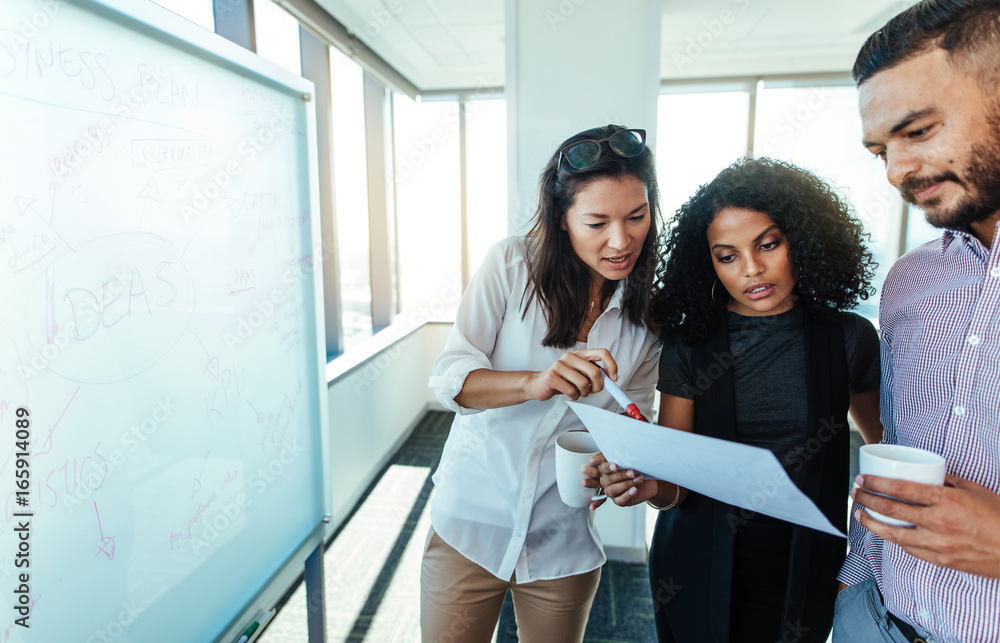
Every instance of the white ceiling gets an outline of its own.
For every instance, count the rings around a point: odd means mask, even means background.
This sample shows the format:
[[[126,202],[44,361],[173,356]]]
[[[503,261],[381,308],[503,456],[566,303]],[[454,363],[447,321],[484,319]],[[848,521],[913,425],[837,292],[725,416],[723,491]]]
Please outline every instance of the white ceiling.
[[[706,78],[753,75],[849,71],[859,48],[868,35],[913,2],[880,0],[663,0],[661,71],[662,79]],[[504,0],[316,0],[321,6],[421,90],[494,87],[504,84]],[[596,0],[610,4],[628,0]],[[698,50],[698,40],[710,45]],[[538,0],[557,6],[557,0]]]

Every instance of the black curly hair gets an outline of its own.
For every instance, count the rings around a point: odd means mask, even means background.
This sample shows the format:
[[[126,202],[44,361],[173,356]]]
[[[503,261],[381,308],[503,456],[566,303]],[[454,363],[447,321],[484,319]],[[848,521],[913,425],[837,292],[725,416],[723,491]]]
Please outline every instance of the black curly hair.
[[[794,292],[811,317],[816,320],[833,321],[837,311],[852,308],[875,293],[870,283],[877,265],[865,244],[869,236],[847,202],[814,174],[788,163],[767,158],[743,158],[722,171],[710,182],[702,186],[675,214],[665,247],[665,258],[660,264],[651,305],[654,320],[664,339],[678,334],[688,344],[704,340],[712,328],[725,318],[724,289],[713,298],[711,294],[717,276],[707,239],[707,230],[717,214],[726,207],[743,208],[767,213],[787,238],[790,259],[799,272]]]

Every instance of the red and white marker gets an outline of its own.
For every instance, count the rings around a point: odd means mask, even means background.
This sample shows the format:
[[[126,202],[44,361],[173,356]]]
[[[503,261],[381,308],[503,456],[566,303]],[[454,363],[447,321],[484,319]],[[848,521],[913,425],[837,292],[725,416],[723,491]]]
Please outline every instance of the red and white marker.
[[[647,421],[640,412],[638,408],[608,375],[602,368],[601,371],[604,383],[607,389],[628,415],[634,419],[645,422]]]

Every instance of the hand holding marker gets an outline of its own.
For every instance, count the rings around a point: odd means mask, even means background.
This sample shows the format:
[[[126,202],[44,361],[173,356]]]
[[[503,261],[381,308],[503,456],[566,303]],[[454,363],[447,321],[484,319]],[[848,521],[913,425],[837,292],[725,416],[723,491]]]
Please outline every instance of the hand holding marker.
[[[602,367],[601,371],[604,384],[607,389],[628,415],[634,419],[646,422],[646,420],[642,415],[637,407],[608,375]]]

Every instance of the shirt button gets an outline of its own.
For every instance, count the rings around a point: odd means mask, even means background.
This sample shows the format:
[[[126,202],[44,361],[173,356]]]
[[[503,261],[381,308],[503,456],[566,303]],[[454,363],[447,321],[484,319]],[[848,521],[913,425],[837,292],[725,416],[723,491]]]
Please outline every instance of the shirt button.
[[[532,493],[527,491],[525,493],[524,491],[523,497],[526,499],[530,499],[532,495]]]
[[[514,534],[516,539],[521,539],[524,535],[522,531],[518,531]]]
[[[955,406],[953,410],[956,416],[962,416],[965,414],[965,410],[964,406]]]
[[[534,455],[536,456],[540,455],[540,449],[535,449],[533,452]]]
[[[978,335],[970,335],[967,339],[968,343],[973,346],[978,345],[981,341]]]
[[[990,275],[995,278],[1000,278],[1000,267],[996,267],[992,269],[991,268]]]

